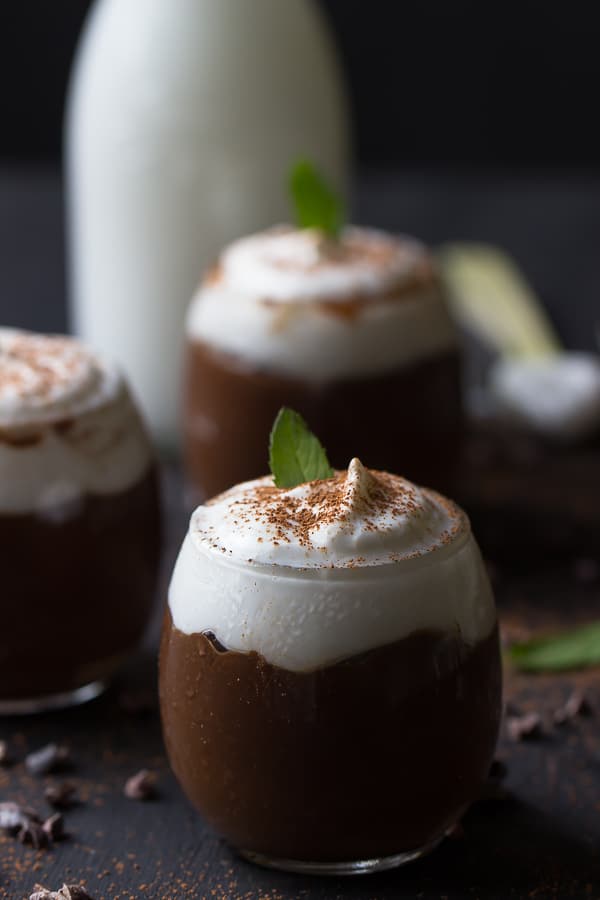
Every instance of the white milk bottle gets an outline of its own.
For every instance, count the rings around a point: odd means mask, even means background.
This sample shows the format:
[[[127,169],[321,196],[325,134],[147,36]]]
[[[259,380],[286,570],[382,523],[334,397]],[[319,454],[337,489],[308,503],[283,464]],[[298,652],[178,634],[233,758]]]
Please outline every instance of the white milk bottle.
[[[155,435],[164,448],[176,446],[179,429],[179,388],[184,311],[202,272],[231,239],[290,218],[285,183],[288,167],[301,156],[311,158],[341,189],[347,174],[348,135],[345,96],[334,49],[315,0],[97,0],[85,27],[73,72],[66,120],[66,148],[72,321],[75,332],[112,356],[124,367]]]

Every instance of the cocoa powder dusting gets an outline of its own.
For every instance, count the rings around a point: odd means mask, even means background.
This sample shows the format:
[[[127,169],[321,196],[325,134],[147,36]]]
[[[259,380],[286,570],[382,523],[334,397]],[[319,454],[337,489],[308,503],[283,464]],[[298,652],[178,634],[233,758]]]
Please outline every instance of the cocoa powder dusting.
[[[365,469],[356,460],[356,468],[336,472],[332,478],[304,483],[310,490],[301,497],[290,490],[277,488],[271,483],[255,484],[231,504],[233,512],[232,523],[237,527],[253,527],[258,523],[269,526],[269,538],[274,547],[295,540],[301,547],[322,550],[325,555],[328,547],[314,548],[313,541],[315,531],[323,526],[338,524],[343,528],[345,522],[360,520],[362,531],[374,533],[391,529],[395,521],[402,517],[418,517],[422,512],[422,501],[418,494],[418,489],[407,480],[385,472]],[[464,514],[450,501],[435,493],[434,500],[448,515],[449,527],[436,537],[437,544],[449,544],[465,524]],[[434,548],[429,548],[389,555],[392,561],[420,556]],[[358,556],[344,563],[347,569],[366,563],[365,557]],[[220,501],[220,496],[208,501],[208,506]],[[208,531],[198,530],[201,535],[208,537]],[[381,519],[385,514],[388,524],[382,524]],[[219,544],[212,542],[215,549]]]
[[[27,394],[31,386],[31,373],[35,375],[35,393],[42,399],[47,396],[58,386],[68,382],[80,364],[80,353],[74,353],[73,341],[58,337],[47,338],[26,334],[14,336],[7,345],[2,348],[1,353],[4,361],[22,364],[20,366],[0,365],[0,389],[18,395]],[[60,360],[60,369],[50,363],[49,359]]]

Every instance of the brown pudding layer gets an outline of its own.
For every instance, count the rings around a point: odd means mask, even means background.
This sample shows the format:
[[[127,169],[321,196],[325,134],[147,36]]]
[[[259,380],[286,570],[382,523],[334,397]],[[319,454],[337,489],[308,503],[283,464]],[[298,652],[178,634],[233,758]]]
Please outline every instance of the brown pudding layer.
[[[153,609],[160,538],[158,479],[153,467],[137,484],[119,493],[85,497],[73,503],[38,513],[0,515],[0,545],[2,549],[2,628],[0,636],[0,701],[30,699],[74,690],[92,681],[110,676],[121,658],[139,640]]]
[[[501,672],[497,629],[473,648],[457,637],[434,631],[420,631],[398,641],[311,672],[300,673],[273,666],[258,654],[224,650],[210,635],[186,635],[175,628],[167,610],[160,656],[160,687],[164,734],[171,764],[186,794],[215,830],[239,848],[278,858],[319,862],[361,860],[418,849],[439,838],[478,794],[494,751],[501,710]]]
[[[375,469],[400,472],[413,481],[452,493],[453,476],[458,460],[463,427],[459,351],[453,348],[382,375],[317,383],[295,379],[248,366],[231,356],[217,351],[198,341],[188,341],[184,401],[184,436],[187,467],[194,484],[208,498],[237,483],[260,476],[266,472],[268,439],[274,418],[282,405],[291,406],[303,415],[320,438],[334,467],[345,468],[350,458],[357,455]],[[358,417],[362,427],[355,427]]]
[[[562,445],[499,423],[472,423],[456,489],[457,497],[468,512],[484,554],[495,561],[527,567],[554,562],[600,557],[600,434],[578,443]]]

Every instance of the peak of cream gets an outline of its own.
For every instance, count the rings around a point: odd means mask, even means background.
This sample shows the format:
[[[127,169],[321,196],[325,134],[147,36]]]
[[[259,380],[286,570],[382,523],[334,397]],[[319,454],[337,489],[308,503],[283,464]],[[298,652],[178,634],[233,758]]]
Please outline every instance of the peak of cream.
[[[212,632],[227,649],[258,652],[271,663],[295,671],[308,671],[397,640],[423,628],[458,635],[469,644],[488,636],[495,624],[494,605],[489,583],[466,516],[447,499],[393,475],[366,470],[357,459],[352,461],[347,472],[339,472],[331,479],[306,483],[290,489],[276,489],[270,477],[240,484],[196,510],[176,564],[169,591],[169,606],[175,627],[187,634]]]
[[[302,300],[334,301],[388,292],[419,272],[427,274],[430,268],[429,257],[425,247],[411,238],[394,236],[377,230],[354,227],[345,228],[339,238],[334,240],[315,229],[295,229],[280,227],[237,240],[225,250],[221,257],[220,278],[229,288],[280,302],[298,302]]]
[[[86,346],[74,339],[63,336],[51,336],[10,329],[0,329],[0,427],[27,425],[69,416],[117,392],[120,386],[118,374],[108,369]]]
[[[226,555],[230,559],[248,563],[306,568],[370,566],[421,556],[447,544],[467,531],[464,515],[448,501],[397,476],[366,469],[358,459],[353,459],[347,471],[337,473],[330,479],[305,483],[289,489],[276,489],[270,476],[240,484],[198,508],[192,517],[190,534],[199,549]]]

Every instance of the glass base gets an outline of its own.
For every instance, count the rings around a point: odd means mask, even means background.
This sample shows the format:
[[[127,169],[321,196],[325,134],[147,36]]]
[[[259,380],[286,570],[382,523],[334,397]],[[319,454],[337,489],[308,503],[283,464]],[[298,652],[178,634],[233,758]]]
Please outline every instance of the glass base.
[[[305,874],[342,876],[347,875],[363,875],[393,869],[419,859],[433,850],[442,841],[442,837],[418,849],[389,856],[361,860],[337,862],[317,862],[276,858],[246,850],[239,850],[240,854],[249,861],[265,867],[289,872]]]
[[[0,699],[0,715],[26,715],[57,710],[84,704],[96,698],[106,690],[107,683],[101,680],[96,680],[76,689],[65,692],[15,700]]]

